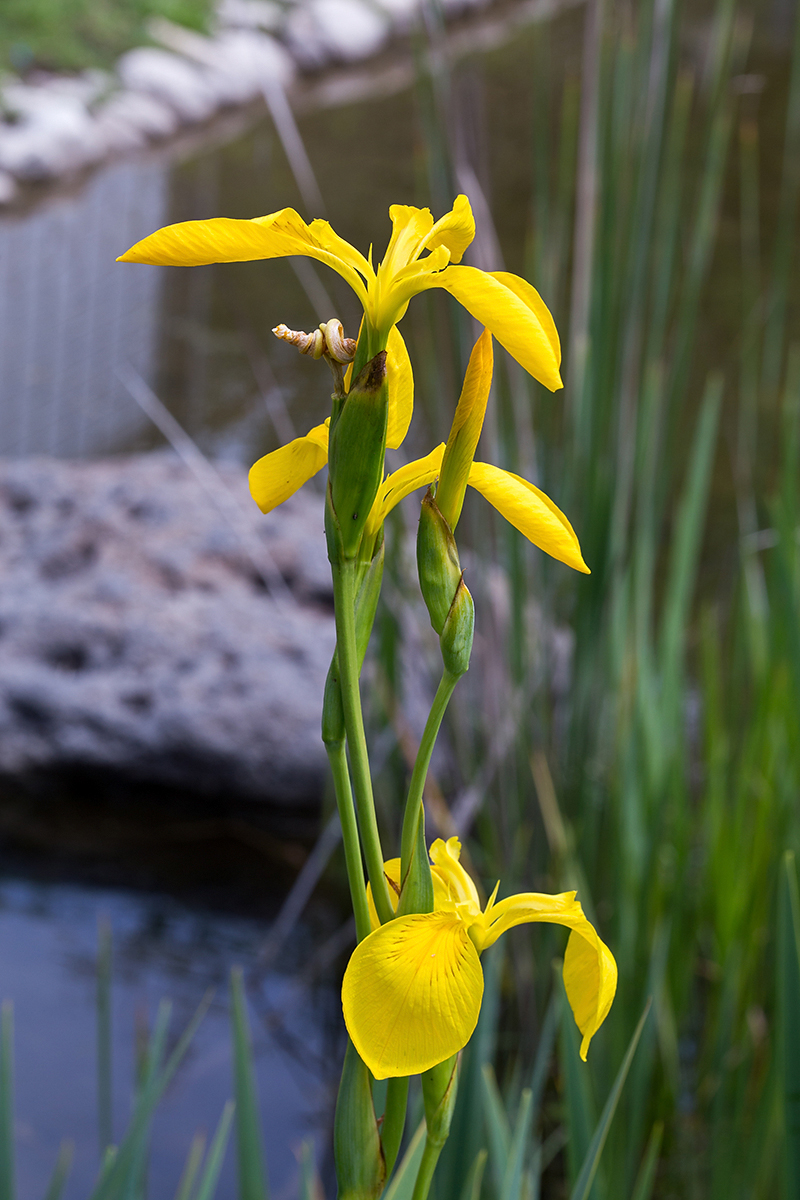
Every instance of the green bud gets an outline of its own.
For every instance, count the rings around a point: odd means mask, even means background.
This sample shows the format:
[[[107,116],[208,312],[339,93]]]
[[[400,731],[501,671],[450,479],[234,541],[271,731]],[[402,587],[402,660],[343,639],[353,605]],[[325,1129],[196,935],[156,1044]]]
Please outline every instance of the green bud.
[[[433,912],[433,885],[430,861],[425,838],[424,807],[420,803],[415,846],[406,875],[402,882],[401,893],[397,909],[397,917],[418,913]]]
[[[440,637],[440,647],[444,666],[451,675],[459,677],[465,673],[469,667],[474,631],[474,602],[462,576],[452,605]]]
[[[388,385],[386,379],[386,351],[380,351],[359,373],[335,418],[331,421],[329,447],[330,502],[338,524],[338,535],[335,552],[347,560],[356,557],[363,529],[383,478],[388,411]]]
[[[386,1178],[386,1166],[373,1103],[371,1074],[348,1038],[348,1042],[335,1112],[334,1129],[334,1152],[338,1191],[338,1200],[376,1200],[383,1188]]]
[[[422,503],[417,539],[417,563],[421,590],[435,631],[441,635],[460,582],[462,573],[456,544],[451,530],[436,504],[432,489],[429,489]]]
[[[455,1055],[420,1075],[421,1079],[428,1141],[441,1148],[449,1134],[457,1094],[458,1056]]]
[[[384,546],[381,538],[380,545],[368,567],[364,571],[357,597],[355,610],[356,644],[360,669],[363,663],[374,621],[381,588],[384,560]],[[322,740],[327,746],[345,741],[345,726],[339,672],[338,656],[335,651],[326,681],[324,692],[322,720]]]

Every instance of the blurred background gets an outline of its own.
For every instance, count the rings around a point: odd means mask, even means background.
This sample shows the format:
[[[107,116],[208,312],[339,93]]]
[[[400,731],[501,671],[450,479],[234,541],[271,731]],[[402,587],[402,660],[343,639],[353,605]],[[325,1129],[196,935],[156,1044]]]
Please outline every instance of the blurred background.
[[[796,1197],[800,1192],[798,901],[795,869],[800,781],[800,366],[796,245],[800,164],[800,22],[794,0],[498,0],[492,5],[224,2],[217,11],[201,0],[7,1],[0,12],[3,87],[0,132],[0,552],[5,583],[0,601],[0,994],[15,1002],[17,1195],[43,1196],[62,1137],[76,1144],[66,1197],[90,1193],[101,1145],[120,1136],[136,1085],[136,1044],[166,994],[184,1024],[210,985],[217,998],[164,1100],[151,1151],[150,1195],[173,1196],[194,1129],[212,1129],[232,1085],[225,978],[234,962],[245,969],[272,1195],[296,1197],[311,1147],[324,1188],[332,1191],[330,1126],[343,1045],[337,986],[353,936],[334,810],[317,733],[322,684],[333,642],[318,479],[269,519],[251,510],[245,471],[256,458],[324,419],[329,385],[321,369],[272,337],[275,323],[306,330],[335,313],[355,335],[358,303],[340,279],[303,259],[168,270],[113,262],[134,241],[168,222],[215,216],[250,217],[291,205],[381,257],[391,202],[429,205],[437,217],[466,191],[479,229],[466,261],[529,278],[553,311],[563,342],[565,391],[547,394],[497,348],[495,381],[479,456],[535,480],[571,519],[593,574],[577,577],[530,546],[472,494],[459,535],[478,618],[472,669],[457,691],[427,791],[431,835],[459,833],[485,890],[577,890],[620,965],[619,996],[583,1068],[552,967],[565,948],[559,930],[526,926],[493,951],[481,1024],[464,1058],[459,1106],[435,1186],[437,1200],[481,1195],[501,1200]],[[376,790],[388,846],[397,835],[404,787],[436,678],[438,651],[415,582],[413,498],[387,529],[387,580],[366,673]],[[446,437],[476,327],[444,294],[418,296],[403,323],[417,381],[414,424],[394,466]],[[598,1121],[648,998],[653,1001],[593,1180],[580,1175]],[[101,964],[111,961],[110,1020],[98,1022],[97,923]],[[469,1168],[484,1143],[490,1162],[477,1192]],[[237,1192],[230,1152],[218,1194]]]

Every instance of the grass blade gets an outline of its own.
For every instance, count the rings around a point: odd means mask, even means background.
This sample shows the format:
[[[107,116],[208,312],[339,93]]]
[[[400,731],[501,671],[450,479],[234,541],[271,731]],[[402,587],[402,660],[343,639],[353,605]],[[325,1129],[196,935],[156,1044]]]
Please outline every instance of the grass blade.
[[[587,1155],[571,1194],[571,1200],[587,1200],[598,1168],[600,1159],[614,1114],[648,1015],[652,1001],[649,999],[632,1037],[591,1141]]]
[[[112,1031],[111,1014],[112,935],[110,926],[106,918],[101,918],[98,927],[98,947],[96,1001],[97,1015],[97,1069],[98,1139],[101,1158],[107,1146],[113,1143]]]
[[[788,850],[784,856],[780,882],[779,902],[778,979],[778,1028],[779,1048],[778,1061],[781,1065],[781,1088],[784,1125],[785,1167],[785,1195],[787,1200],[800,1195],[800,902],[795,855]]]
[[[647,1145],[644,1158],[635,1185],[632,1200],[651,1200],[652,1195],[655,1184],[659,1153],[663,1137],[663,1121],[654,1123]]]
[[[228,1100],[225,1105],[211,1144],[206,1164],[194,1200],[212,1200],[216,1188],[227,1147],[235,1106],[234,1101]]]
[[[484,1109],[490,1149],[490,1160],[495,1189],[498,1195],[502,1195],[504,1177],[511,1150],[511,1130],[497,1083],[493,1067],[487,1063],[482,1067],[482,1073],[484,1088]]]
[[[236,1122],[239,1192],[239,1200],[266,1200],[268,1193],[266,1166],[260,1122],[252,1050],[241,969],[235,968],[231,973],[231,1016],[234,1050],[234,1079],[236,1103]]]
[[[176,1193],[175,1200],[190,1200],[193,1193],[195,1181],[200,1168],[205,1150],[206,1139],[204,1134],[198,1132],[193,1139],[189,1151]]]
[[[0,1200],[15,1200],[14,1115],[13,1004],[9,1001],[4,1001],[0,1013]]]
[[[73,1160],[74,1146],[71,1141],[64,1140],[61,1144],[51,1180],[45,1193],[44,1200],[60,1200]]]
[[[489,1152],[483,1147],[478,1153],[467,1176],[460,1200],[479,1200],[484,1172]]]
[[[501,1200],[520,1200],[522,1189],[524,1161],[530,1137],[532,1121],[532,1089],[524,1089],[522,1093],[501,1192]]]
[[[391,1181],[382,1196],[382,1200],[411,1200],[425,1145],[426,1133],[426,1123],[422,1120],[409,1144],[403,1157]]]

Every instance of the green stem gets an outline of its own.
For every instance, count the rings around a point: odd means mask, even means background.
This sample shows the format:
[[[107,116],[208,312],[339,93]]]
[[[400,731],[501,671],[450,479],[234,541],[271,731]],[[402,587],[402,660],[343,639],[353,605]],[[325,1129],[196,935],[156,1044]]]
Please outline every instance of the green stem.
[[[341,690],[359,829],[376,911],[382,924],[394,918],[384,871],[384,863],[377,823],[361,705],[359,682],[359,666],[355,632],[355,587],[357,566],[354,561],[346,560],[332,566],[336,630]]]
[[[424,788],[431,757],[447,706],[459,677],[453,675],[445,669],[440,682],[429,713],[413,769],[404,815],[401,846],[401,878],[405,879],[412,857],[416,840]]]
[[[336,742],[326,746],[333,777],[338,810],[341,824],[347,873],[356,924],[357,941],[363,940],[372,930],[366,894],[364,871],[344,742]]]
[[[427,1200],[434,1172],[444,1143],[430,1141],[430,1137],[426,1137],[425,1146],[415,1182],[412,1200]]]
[[[388,1180],[394,1167],[402,1139],[406,1121],[409,1084],[409,1077],[393,1077],[388,1080],[384,1118],[381,1129],[381,1138],[386,1164],[386,1176]]]

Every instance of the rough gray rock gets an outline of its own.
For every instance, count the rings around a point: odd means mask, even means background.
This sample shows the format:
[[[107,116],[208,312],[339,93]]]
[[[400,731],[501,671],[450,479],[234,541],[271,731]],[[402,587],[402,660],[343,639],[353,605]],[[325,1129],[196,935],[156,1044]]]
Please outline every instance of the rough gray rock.
[[[242,509],[241,521],[228,522],[179,460],[167,453],[86,463],[41,458],[0,464],[0,773],[23,778],[41,772],[99,770],[123,778],[193,789],[214,797],[302,804],[320,797],[326,762],[319,732],[322,689],[334,642],[329,573],[325,555],[321,497],[301,493],[269,517],[260,514],[248,495],[244,470],[225,466],[221,474]]]

